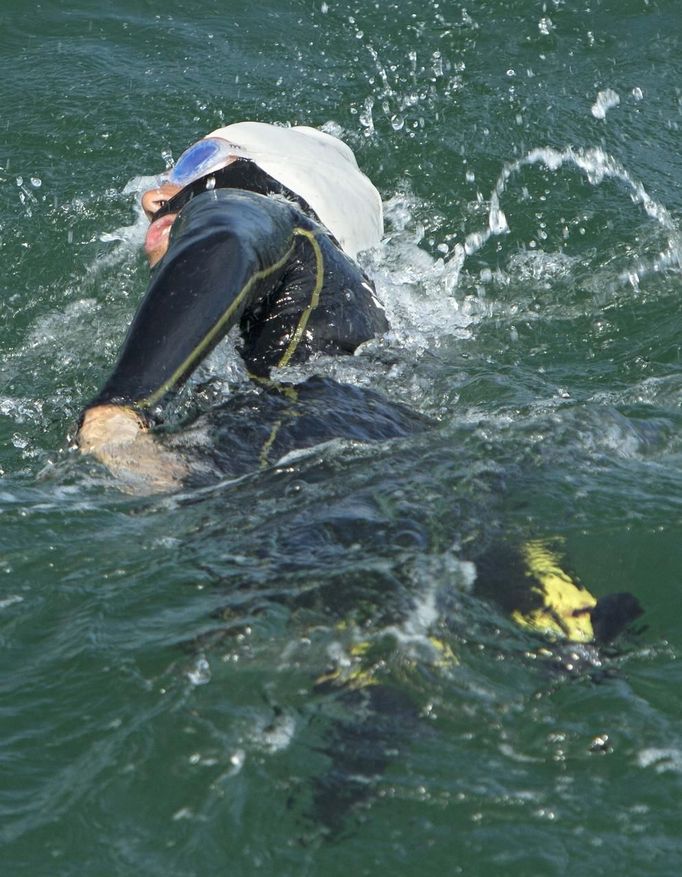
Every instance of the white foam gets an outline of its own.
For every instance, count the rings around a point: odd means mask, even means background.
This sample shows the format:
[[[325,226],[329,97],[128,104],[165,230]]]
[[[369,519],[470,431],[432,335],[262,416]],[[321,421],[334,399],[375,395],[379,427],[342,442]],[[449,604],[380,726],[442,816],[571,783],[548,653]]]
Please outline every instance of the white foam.
[[[283,751],[288,748],[295,736],[296,724],[295,720],[292,715],[282,714],[277,719],[258,731],[255,739],[271,753]]]
[[[416,585],[420,588],[415,597],[413,607],[402,624],[388,627],[382,632],[392,634],[401,646],[409,651],[416,647],[433,654],[434,646],[430,637],[440,617],[439,601],[444,593],[470,592],[475,580],[475,566],[469,562],[460,560],[451,552],[445,552],[439,555],[418,558],[411,573]]]
[[[204,685],[210,682],[211,676],[210,666],[205,656],[199,655],[196,659],[192,667],[187,671],[186,675],[190,682],[195,686],[199,686]]]
[[[419,246],[425,230],[414,218],[419,204],[409,191],[397,194],[384,203],[385,217],[390,230],[381,251],[375,254],[368,268],[376,285],[378,296],[386,312],[391,328],[390,341],[397,342],[403,347],[420,350],[431,348],[434,340],[449,334],[468,338],[472,317],[460,305],[455,295],[465,257],[464,247],[455,245],[447,259],[443,257],[434,258]],[[446,244],[438,249],[450,251]]]
[[[637,762],[640,767],[645,768],[653,767],[657,773],[671,772],[682,773],[682,751],[674,747],[648,747],[639,751],[637,755]]]

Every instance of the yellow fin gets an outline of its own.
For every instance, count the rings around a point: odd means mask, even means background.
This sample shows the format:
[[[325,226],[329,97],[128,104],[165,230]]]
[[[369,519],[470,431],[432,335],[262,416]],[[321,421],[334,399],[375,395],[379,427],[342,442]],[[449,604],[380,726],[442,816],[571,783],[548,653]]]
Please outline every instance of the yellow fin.
[[[576,642],[584,643],[592,641],[594,637],[590,611],[596,604],[596,599],[589,591],[575,581],[560,567],[557,556],[542,541],[529,541],[522,546],[521,552],[525,562],[527,576],[533,579],[532,590],[542,597],[543,606],[524,614],[517,610],[511,617],[519,624],[547,635],[563,638]]]

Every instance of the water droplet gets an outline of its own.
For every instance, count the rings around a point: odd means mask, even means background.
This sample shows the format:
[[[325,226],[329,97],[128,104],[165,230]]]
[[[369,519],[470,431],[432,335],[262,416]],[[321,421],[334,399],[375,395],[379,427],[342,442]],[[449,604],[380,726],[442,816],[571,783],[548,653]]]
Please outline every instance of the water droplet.
[[[604,119],[608,111],[620,104],[620,98],[617,92],[609,88],[598,93],[595,103],[591,106],[591,112],[594,117],[598,119]]]
[[[233,776],[239,773],[243,766],[245,761],[245,753],[243,749],[238,749],[229,757],[230,768],[228,772],[228,776]]]
[[[509,229],[505,214],[497,205],[491,205],[491,208],[489,216],[489,226],[491,233],[497,235],[506,233]]]
[[[603,734],[595,737],[592,741],[589,748],[591,752],[602,753],[607,753],[612,748],[608,734]]]
[[[366,130],[367,137],[373,134],[375,130],[372,111],[373,111],[374,101],[373,97],[366,97],[364,104],[364,109],[359,118],[360,123]]]

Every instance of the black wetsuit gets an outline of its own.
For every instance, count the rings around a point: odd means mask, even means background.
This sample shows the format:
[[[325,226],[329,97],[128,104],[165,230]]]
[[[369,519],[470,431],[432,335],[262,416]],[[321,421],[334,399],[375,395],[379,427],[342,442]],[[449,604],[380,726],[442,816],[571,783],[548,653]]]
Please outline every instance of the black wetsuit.
[[[265,377],[271,368],[307,359],[312,353],[349,354],[364,342],[389,328],[386,318],[375,298],[372,284],[353,260],[343,253],[326,230],[289,200],[231,188],[220,188],[198,194],[185,204],[172,227],[168,251],[152,273],[150,284],[132,323],[113,373],[91,405],[110,403],[131,405],[150,412],[167,393],[181,384],[234,325],[239,325],[241,337],[240,351],[251,373]]]

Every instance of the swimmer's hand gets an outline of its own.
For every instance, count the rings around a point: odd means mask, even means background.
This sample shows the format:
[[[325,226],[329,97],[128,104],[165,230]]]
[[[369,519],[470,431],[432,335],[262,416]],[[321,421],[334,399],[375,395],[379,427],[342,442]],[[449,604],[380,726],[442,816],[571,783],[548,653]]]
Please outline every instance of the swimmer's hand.
[[[167,492],[179,489],[189,472],[188,466],[180,456],[164,449],[149,432],[147,427],[133,409],[114,405],[102,405],[87,409],[77,436],[78,445],[81,452],[93,456],[107,467],[112,474],[121,480],[123,489],[133,493],[144,494]]]

